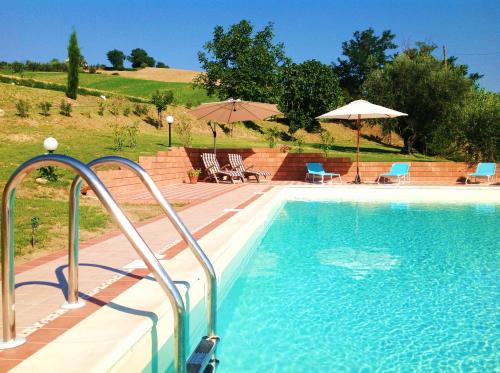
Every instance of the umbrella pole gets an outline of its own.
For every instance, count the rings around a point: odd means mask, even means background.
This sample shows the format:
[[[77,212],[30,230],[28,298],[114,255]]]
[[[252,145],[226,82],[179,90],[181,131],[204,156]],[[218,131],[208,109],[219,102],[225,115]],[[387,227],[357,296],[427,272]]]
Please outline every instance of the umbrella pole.
[[[356,165],[356,175],[354,181],[355,184],[361,184],[361,180],[359,172],[359,167],[360,147],[360,127],[361,125],[360,120],[360,116],[359,114],[356,122],[357,134],[357,146]]]

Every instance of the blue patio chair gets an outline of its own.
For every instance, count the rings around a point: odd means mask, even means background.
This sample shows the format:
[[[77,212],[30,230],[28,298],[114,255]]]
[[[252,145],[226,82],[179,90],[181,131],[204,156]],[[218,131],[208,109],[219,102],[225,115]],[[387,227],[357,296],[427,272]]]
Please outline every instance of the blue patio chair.
[[[410,165],[407,163],[393,163],[389,172],[389,173],[379,175],[376,183],[380,183],[380,178],[382,177],[386,178],[395,177],[398,179],[398,185],[402,182],[409,182],[410,180],[409,171]]]
[[[312,182],[314,182],[316,177],[318,177],[321,179],[321,183],[324,183],[324,178],[325,176],[330,177],[330,181],[332,181],[334,176],[335,177],[339,177],[340,183],[342,183],[341,175],[337,173],[333,173],[325,172],[325,171],[322,164],[320,163],[306,163],[307,171],[306,175],[305,180],[306,181],[312,177]]]
[[[471,177],[477,178],[478,177],[486,177],[488,181],[488,182],[493,181],[496,179],[496,163],[479,163],[476,168],[476,172],[468,174],[465,181],[465,185],[467,183]]]

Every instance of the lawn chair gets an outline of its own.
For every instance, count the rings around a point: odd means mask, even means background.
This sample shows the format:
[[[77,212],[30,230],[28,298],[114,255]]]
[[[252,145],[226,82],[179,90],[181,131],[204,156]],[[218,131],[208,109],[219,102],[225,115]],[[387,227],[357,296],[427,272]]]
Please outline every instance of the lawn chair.
[[[237,154],[228,154],[229,163],[233,170],[241,172],[245,177],[250,178],[250,176],[254,176],[258,183],[260,181],[260,177],[264,177],[265,179],[272,174],[268,172],[260,170],[252,170],[253,166],[246,168],[243,163],[241,155]]]
[[[233,184],[235,180],[239,179],[244,183],[244,178],[243,174],[239,171],[226,169],[226,165],[222,168],[221,168],[215,154],[211,153],[203,153],[201,156],[205,169],[207,173],[207,179],[213,178],[217,183],[225,177],[227,177]]]
[[[469,179],[469,178],[474,177],[474,178],[481,177],[486,177],[488,182],[497,180],[496,179],[496,163],[479,163],[476,168],[476,172],[468,174],[465,181],[466,185]]]
[[[409,171],[410,165],[407,163],[393,163],[389,172],[389,173],[379,175],[377,179],[377,183],[380,183],[380,178],[382,177],[387,178],[396,177],[398,180],[398,185],[402,182],[409,182],[410,180]]]
[[[333,179],[333,177],[338,177],[340,181],[341,184],[342,182],[341,175],[337,173],[329,173],[325,171],[322,164],[320,163],[306,163],[307,171],[306,175],[305,180],[306,181],[312,177],[312,182],[314,182],[316,177],[320,178],[321,179],[321,183],[324,183],[324,178],[325,176],[330,177],[330,183]]]

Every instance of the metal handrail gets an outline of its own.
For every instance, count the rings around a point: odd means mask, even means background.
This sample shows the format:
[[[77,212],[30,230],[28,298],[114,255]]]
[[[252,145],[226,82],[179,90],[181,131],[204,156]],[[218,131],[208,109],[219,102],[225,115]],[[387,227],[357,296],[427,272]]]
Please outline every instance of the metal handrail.
[[[215,270],[211,262],[173,208],[163,195],[148,173],[138,164],[126,158],[115,156],[106,156],[95,160],[87,164],[87,166],[94,169],[108,165],[114,165],[123,166],[135,173],[161,207],[169,220],[188,246],[203,269],[206,277],[207,287],[208,308],[207,317],[208,336],[216,336],[217,306],[217,282]],[[79,194],[82,183],[81,177],[76,176],[71,186],[70,193],[70,216],[69,235],[73,242],[70,242],[69,261],[69,282],[68,303],[77,305],[78,301],[78,206]]]
[[[183,299],[171,278],[137,231],[122,211],[95,173],[85,164],[71,157],[57,154],[48,154],[35,157],[25,162],[16,169],[7,182],[4,189],[2,199],[2,220],[1,227],[2,237],[1,241],[2,255],[2,303],[3,341],[0,345],[0,349],[13,348],[24,343],[25,339],[21,337],[16,337],[15,312],[14,245],[13,215],[16,187],[29,173],[38,168],[53,165],[60,166],[71,170],[83,178],[107,210],[115,219],[124,234],[155,277],[165,292],[174,310],[174,321],[177,326],[174,330],[174,368],[176,372],[184,373],[186,369],[186,356],[185,352],[186,340],[186,335],[185,331],[187,318]]]

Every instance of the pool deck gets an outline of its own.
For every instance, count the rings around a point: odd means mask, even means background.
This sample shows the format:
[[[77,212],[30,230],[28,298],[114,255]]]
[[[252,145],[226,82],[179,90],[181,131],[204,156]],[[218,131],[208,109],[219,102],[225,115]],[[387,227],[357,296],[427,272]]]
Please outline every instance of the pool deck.
[[[67,250],[59,251],[16,266],[16,319],[18,335],[28,336],[27,343],[14,349],[0,351],[0,372],[5,372],[10,370],[101,308],[109,305],[111,301],[149,274],[126,238],[119,232],[114,232],[80,244],[79,267],[80,276],[79,289],[87,303],[85,307],[75,310],[66,310],[59,307],[64,303],[67,290]],[[239,214],[241,210],[273,189],[289,185],[315,187],[309,182],[283,182],[232,184],[215,184],[201,183],[194,185],[185,184],[173,185],[161,188],[162,192],[169,201],[188,201],[191,203],[178,214],[197,239],[203,237],[235,215]],[[159,217],[141,224],[138,230],[153,251],[167,262],[185,250],[186,246],[165,218]],[[129,198],[130,202],[150,203],[149,196],[142,194]],[[471,187],[498,190],[497,186],[482,185]],[[457,184],[457,188],[469,187]]]

